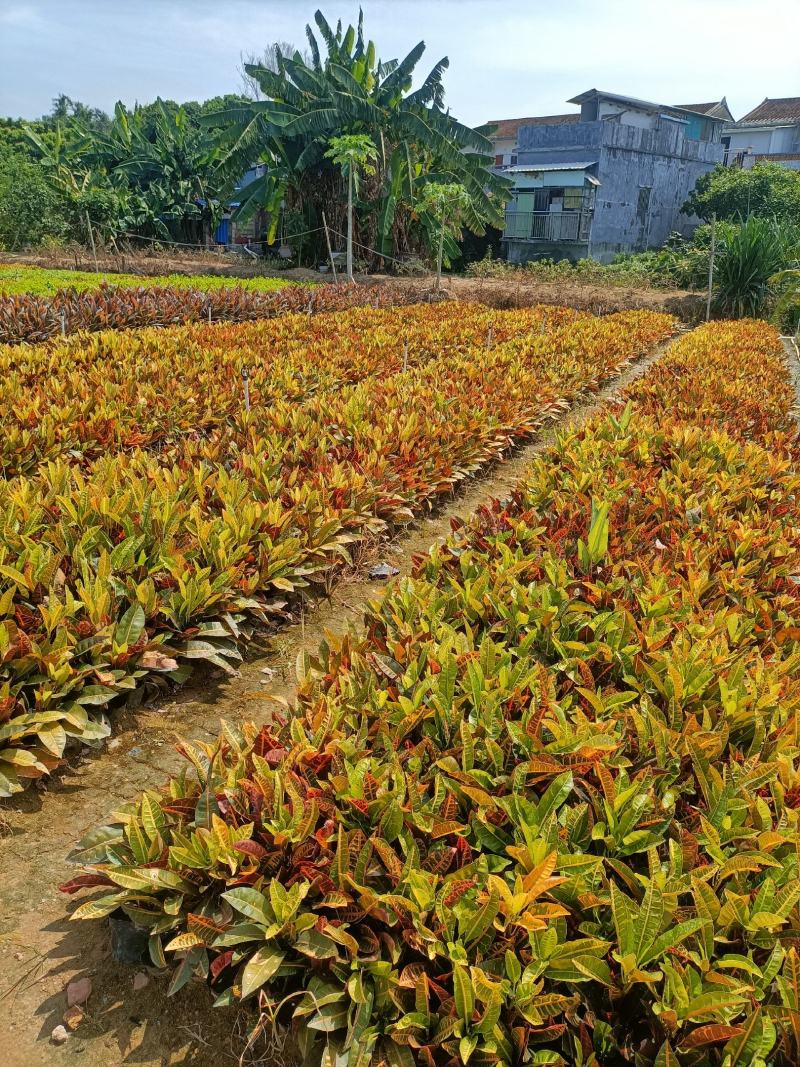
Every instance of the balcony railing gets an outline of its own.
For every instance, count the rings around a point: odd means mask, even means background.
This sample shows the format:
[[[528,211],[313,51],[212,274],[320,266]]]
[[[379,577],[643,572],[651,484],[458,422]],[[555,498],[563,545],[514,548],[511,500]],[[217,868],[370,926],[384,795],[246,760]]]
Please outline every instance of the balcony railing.
[[[592,212],[589,211],[542,212],[529,212],[508,210],[505,215],[503,239],[552,242],[588,242]]]

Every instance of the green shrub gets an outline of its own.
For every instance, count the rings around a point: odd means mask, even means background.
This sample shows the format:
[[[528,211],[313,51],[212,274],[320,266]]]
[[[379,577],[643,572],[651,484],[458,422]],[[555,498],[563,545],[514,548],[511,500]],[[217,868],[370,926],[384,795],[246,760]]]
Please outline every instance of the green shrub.
[[[689,215],[696,215],[708,222],[715,214],[717,219],[735,222],[753,216],[777,219],[789,224],[796,224],[800,216],[800,172],[791,170],[777,163],[762,161],[747,169],[720,165],[700,177],[682,210]]]
[[[788,265],[795,249],[796,231],[775,221],[753,216],[731,230],[723,231],[714,270],[714,308],[718,314],[728,317],[760,316],[765,310],[770,296],[770,279],[779,271]]]
[[[495,259],[489,254],[482,260],[469,264],[465,272],[468,277],[481,278],[495,278],[511,280],[527,280],[547,282],[558,281],[617,286],[638,286],[651,287],[663,284],[664,279],[654,272],[650,260],[641,260],[637,257],[619,257],[613,264],[603,264],[588,258],[580,260],[574,264],[567,260],[556,261],[546,258],[518,265]]]
[[[17,250],[30,245],[38,245],[49,239],[60,238],[66,235],[69,226],[62,200],[46,181],[39,166],[20,152],[6,147],[0,147],[0,249]]]

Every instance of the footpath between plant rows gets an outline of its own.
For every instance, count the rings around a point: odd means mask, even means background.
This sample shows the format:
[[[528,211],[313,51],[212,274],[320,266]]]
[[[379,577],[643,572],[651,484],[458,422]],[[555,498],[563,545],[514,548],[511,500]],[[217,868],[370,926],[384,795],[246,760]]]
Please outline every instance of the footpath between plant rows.
[[[299,651],[315,652],[327,632],[359,626],[365,604],[379,596],[386,583],[368,579],[370,565],[384,559],[402,575],[410,572],[414,558],[448,537],[453,517],[467,515],[494,498],[506,497],[536,453],[547,447],[557,432],[583,423],[666,352],[667,342],[633,363],[596,393],[588,393],[510,458],[477,476],[431,518],[422,520],[394,538],[365,550],[350,574],[337,584],[330,598],[310,605],[292,623],[252,647],[236,678],[217,678],[205,672],[164,702],[115,714],[115,736],[100,754],[80,757],[44,791],[29,791],[0,807],[2,876],[0,884],[0,1041],[4,1067],[40,1067],[67,1060],[98,1067],[127,1063],[151,1067],[182,1064],[204,1067],[260,1061],[245,1051],[248,1022],[236,1009],[212,1009],[208,991],[192,982],[171,1000],[164,1000],[166,978],[144,969],[129,969],[112,962],[106,927],[68,923],[67,900],[56,888],[76,872],[65,861],[66,854],[89,829],[105,820],[113,806],[133,800],[143,788],[156,788],[182,763],[172,747],[176,736],[208,741],[217,737],[220,719],[262,722],[294,694],[294,667]],[[60,1048],[50,1042],[51,1031],[63,1021],[68,983],[87,977],[93,986],[79,1027]],[[800,364],[786,343],[796,385],[800,391]],[[271,1048],[267,1061],[281,1063],[280,1049]]]

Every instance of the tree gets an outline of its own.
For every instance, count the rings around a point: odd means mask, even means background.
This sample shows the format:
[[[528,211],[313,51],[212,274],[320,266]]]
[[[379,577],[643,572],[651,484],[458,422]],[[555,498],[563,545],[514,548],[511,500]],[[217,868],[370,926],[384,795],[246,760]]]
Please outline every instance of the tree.
[[[373,163],[377,158],[377,147],[367,134],[352,134],[331,138],[329,149],[325,153],[325,157],[331,159],[341,170],[347,182],[348,188],[346,268],[349,281],[353,282],[353,200],[354,186],[357,192],[359,174],[360,170],[369,175],[376,173]]]
[[[111,238],[121,234],[190,242],[204,241],[220,217],[223,203],[219,194],[228,177],[218,165],[218,154],[211,132],[199,120],[193,123],[184,107],[158,100],[154,104],[128,111],[121,102],[116,106],[113,120],[105,131],[96,131],[75,121],[68,127],[57,126],[47,141],[30,129],[29,138],[37,150],[41,167],[69,207],[72,231],[85,241],[90,226]]]
[[[800,221],[800,172],[781,167],[778,163],[761,162],[746,170],[741,168],[720,166],[700,177],[682,209],[684,213],[696,215],[708,222],[715,213],[719,220],[738,220],[753,216],[774,218],[796,224]]]
[[[294,45],[285,41],[277,41],[266,46],[260,54],[250,53],[240,53],[240,63],[239,72],[243,95],[246,99],[259,100],[264,98],[258,79],[248,72],[248,68],[263,68],[278,72],[280,58],[293,55],[298,51]],[[304,61],[309,62],[309,56],[304,53]]]
[[[59,238],[65,235],[68,229],[68,223],[63,203],[55,190],[51,187],[41,169],[25,154],[0,145],[0,247],[11,250],[27,245],[39,244],[49,238]]]
[[[436,290],[440,291],[443,258],[445,245],[445,237],[448,233],[456,240],[461,236],[462,220],[469,208],[469,195],[464,186],[458,183],[441,183],[431,182],[422,187],[421,208],[433,221],[439,232],[437,259],[437,271]]]
[[[99,132],[107,129],[111,122],[110,117],[100,109],[91,107],[79,101],[74,101],[65,94],[61,93],[53,99],[51,112],[41,120],[45,127],[52,128],[59,125],[67,126],[74,122],[85,128]]]
[[[303,211],[308,230],[319,227],[323,209],[328,217],[342,217],[340,172],[325,155],[334,138],[351,135],[367,135],[376,147],[375,171],[364,184],[360,202],[355,208],[364,242],[386,257],[417,250],[430,236],[415,206],[425,181],[459,182],[470,194],[463,225],[481,235],[487,224],[501,226],[510,182],[489,172],[491,144],[484,135],[461,124],[444,107],[443,75],[449,64],[446,56],[412,89],[416,68],[424,52],[424,42],[419,43],[401,60],[379,60],[374,42],[365,40],[361,14],[357,26],[332,28],[319,10],[314,18],[320,38],[307,26],[310,62],[296,51],[290,57],[277,48],[275,70],[266,65],[246,65],[247,73],[257,81],[265,98],[228,111],[217,120],[226,122],[218,138],[226,161],[235,160],[239,174],[256,162],[266,165],[266,174],[251,185],[239,211],[245,216],[259,207],[271,211],[274,237],[280,203],[288,198],[291,208]]]

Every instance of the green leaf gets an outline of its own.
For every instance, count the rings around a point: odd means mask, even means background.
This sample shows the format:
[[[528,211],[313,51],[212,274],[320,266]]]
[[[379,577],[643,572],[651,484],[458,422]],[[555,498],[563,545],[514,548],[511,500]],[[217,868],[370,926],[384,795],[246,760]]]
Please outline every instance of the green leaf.
[[[591,522],[587,540],[587,545],[592,563],[599,563],[604,559],[608,549],[609,533],[609,515],[611,504],[607,501],[599,505],[593,500],[592,507]]]
[[[638,963],[641,961],[646,951],[658,935],[664,912],[664,905],[662,892],[657,890],[654,882],[650,880],[643,901],[635,920],[635,939],[633,951]]]
[[[678,924],[659,936],[638,962],[642,966],[658,960],[671,948],[680,943],[697,931],[704,925],[705,920],[698,918],[694,918]]]
[[[125,613],[116,625],[114,632],[114,642],[119,648],[129,647],[137,642],[144,629],[146,619],[144,610],[140,604],[134,603]]]
[[[456,964],[453,973],[454,996],[457,1015],[468,1025],[471,1023],[475,1008],[474,993],[469,974],[464,964]]]
[[[117,884],[125,888],[134,890],[145,889],[166,889],[187,891],[190,887],[188,883],[175,872],[160,868],[155,868],[112,866],[107,871],[108,877]]]
[[[118,893],[104,896],[87,902],[79,906],[69,918],[76,920],[89,919],[103,919],[118,909],[126,897],[126,893]]]
[[[661,1046],[654,1062],[654,1067],[680,1067],[679,1061],[668,1040]]]
[[[174,972],[166,995],[171,996],[178,992],[191,978],[197,968],[206,957],[206,951],[202,946],[190,950],[185,957],[179,964]]]
[[[633,954],[636,942],[635,933],[635,911],[632,903],[628,897],[617,888],[616,883],[612,881],[610,887],[612,914],[620,952],[623,956]]]
[[[264,946],[257,951],[243,969],[241,982],[243,1000],[265,984],[273,977],[285,959],[285,953],[270,946]]]
[[[249,887],[238,887],[222,894],[223,898],[237,911],[256,922],[268,926],[273,922],[273,918],[268,901],[265,895]]]
[[[464,942],[468,946],[479,941],[490,928],[499,911],[499,890],[493,884],[486,901],[478,907],[461,928]]]
[[[725,1046],[724,1050],[725,1062],[730,1067],[751,1067],[754,1059],[761,1048],[762,1032],[762,1022],[761,1007],[759,1006],[743,1021],[741,1032],[730,1039]]]

